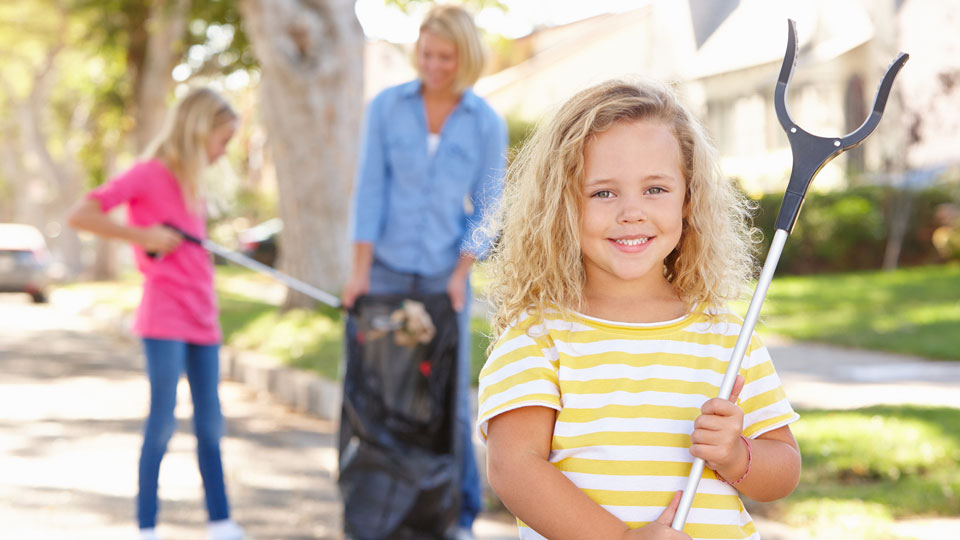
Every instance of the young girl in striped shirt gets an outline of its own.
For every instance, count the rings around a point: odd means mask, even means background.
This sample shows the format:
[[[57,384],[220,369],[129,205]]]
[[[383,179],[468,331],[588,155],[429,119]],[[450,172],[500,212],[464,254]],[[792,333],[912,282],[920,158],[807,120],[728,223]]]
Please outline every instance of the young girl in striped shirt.
[[[539,128],[508,170],[505,195],[490,227],[501,237],[492,258],[495,344],[480,377],[479,429],[488,446],[488,475],[491,486],[519,520],[521,539],[760,538],[738,494],[763,502],[783,498],[795,489],[800,471],[800,452],[788,425],[798,418],[787,400],[765,347],[753,336],[730,400],[715,398],[743,320],[725,306],[739,296],[753,268],[754,234],[748,223],[749,203],[717,170],[715,153],[699,124],[669,89],[653,82],[633,83],[613,81],[582,91],[564,104],[552,120]],[[669,528],[694,457],[703,458],[707,465],[683,533]]]

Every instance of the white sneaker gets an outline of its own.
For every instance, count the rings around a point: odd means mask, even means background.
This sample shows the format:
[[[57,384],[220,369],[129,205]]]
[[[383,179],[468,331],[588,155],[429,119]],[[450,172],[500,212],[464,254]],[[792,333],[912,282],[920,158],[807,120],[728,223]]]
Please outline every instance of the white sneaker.
[[[208,540],[243,540],[244,536],[244,530],[236,523],[229,518],[224,520],[212,521],[208,523]]]
[[[155,531],[155,528],[144,528],[139,530],[139,540],[160,540]]]
[[[460,527],[454,536],[455,540],[475,540],[475,536],[470,528]]]

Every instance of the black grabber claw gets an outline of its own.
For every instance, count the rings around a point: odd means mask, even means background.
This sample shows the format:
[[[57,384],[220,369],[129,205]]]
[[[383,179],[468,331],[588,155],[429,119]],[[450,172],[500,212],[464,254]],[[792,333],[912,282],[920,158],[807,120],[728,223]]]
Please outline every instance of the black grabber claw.
[[[860,144],[878,125],[895,77],[908,58],[907,54],[901,53],[886,72],[876,96],[872,113],[860,127],[852,133],[840,138],[827,138],[815,136],[800,128],[790,119],[786,106],[786,93],[796,61],[797,47],[795,23],[791,19],[788,23],[788,44],[775,93],[775,108],[780,122],[787,133],[793,156],[793,168],[776,223],[776,229],[755,289],[718,392],[718,397],[725,399],[729,398],[760,313],[762,305],[786,241],[795,223],[806,192],[811,181],[824,165],[839,154]],[[671,526],[675,531],[683,529],[705,467],[705,460],[696,457],[691,466],[691,470]]]
[[[871,114],[855,131],[842,137],[829,138],[812,135],[794,123],[789,115],[786,104],[786,94],[796,64],[797,48],[796,22],[788,19],[788,38],[787,47],[775,91],[775,107],[778,118],[789,139],[793,157],[792,172],[775,225],[776,229],[792,232],[808,187],[815,175],[831,160],[842,153],[859,145],[878,125],[884,110],[894,79],[909,57],[907,53],[900,53],[887,70],[878,89]]]

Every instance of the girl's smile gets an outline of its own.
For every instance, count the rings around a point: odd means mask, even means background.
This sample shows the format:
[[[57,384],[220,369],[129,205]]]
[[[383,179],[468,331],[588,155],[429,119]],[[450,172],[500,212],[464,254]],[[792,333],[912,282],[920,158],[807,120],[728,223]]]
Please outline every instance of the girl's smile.
[[[648,236],[641,236],[637,237],[623,237],[614,239],[610,239],[618,248],[625,252],[635,253],[641,251],[652,238]]]
[[[686,184],[681,170],[679,143],[666,124],[654,119],[618,123],[595,135],[585,146],[583,201],[580,233],[582,254],[587,280],[587,292],[618,291],[622,294],[626,286],[654,287],[647,291],[658,290],[667,283],[663,273],[663,261],[678,245],[682,231]]]

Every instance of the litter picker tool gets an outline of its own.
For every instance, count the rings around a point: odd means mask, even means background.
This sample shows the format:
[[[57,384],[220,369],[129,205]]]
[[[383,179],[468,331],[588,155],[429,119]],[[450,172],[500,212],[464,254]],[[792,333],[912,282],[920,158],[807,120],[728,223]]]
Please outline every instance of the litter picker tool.
[[[787,238],[795,224],[807,190],[815,175],[831,160],[845,151],[857,146],[872,133],[880,121],[895,77],[910,56],[901,52],[887,70],[878,89],[871,114],[855,131],[842,137],[822,137],[813,135],[801,128],[790,118],[786,105],[786,94],[796,64],[797,38],[795,21],[788,19],[788,42],[775,93],[775,107],[778,118],[789,139],[793,158],[792,171],[775,226],[775,233],[726,371],[721,383],[718,397],[728,400],[759,315],[760,310]],[[697,457],[694,461],[672,524],[673,529],[682,530],[693,502],[705,465],[705,461]]]
[[[266,274],[289,287],[331,307],[338,309],[342,308],[339,298],[286,274],[280,272],[271,267],[244,255],[225,248],[207,239],[202,239],[193,235],[186,233],[178,228],[168,224],[163,225],[175,231],[188,241],[198,245],[210,252],[234,263],[260,273]]]

